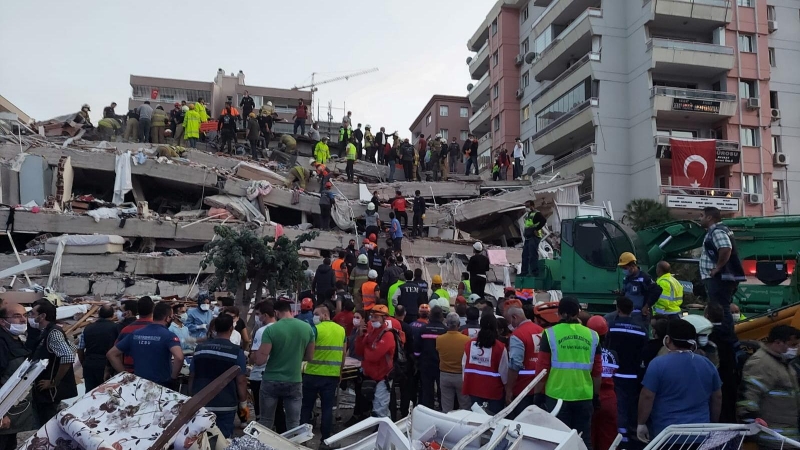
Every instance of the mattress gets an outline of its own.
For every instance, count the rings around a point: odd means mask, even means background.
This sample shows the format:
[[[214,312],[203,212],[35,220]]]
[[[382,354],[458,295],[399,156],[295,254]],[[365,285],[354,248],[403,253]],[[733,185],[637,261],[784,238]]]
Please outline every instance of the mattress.
[[[93,254],[116,253],[121,253],[126,240],[122,237],[117,235],[64,235],[48,239],[45,244],[45,251],[55,253],[60,242],[64,242],[65,246],[64,251],[65,254]]]

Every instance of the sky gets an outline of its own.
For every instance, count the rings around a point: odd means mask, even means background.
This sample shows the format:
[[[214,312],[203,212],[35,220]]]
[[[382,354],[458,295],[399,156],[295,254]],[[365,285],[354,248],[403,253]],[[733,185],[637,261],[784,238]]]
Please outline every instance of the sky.
[[[319,86],[316,97],[323,106],[321,117],[327,118],[327,103],[352,111],[354,121],[410,136],[409,127],[433,94],[464,95],[470,79],[465,61],[471,54],[465,45],[495,1],[491,0],[387,0],[221,1],[199,0],[179,2],[142,0],[132,1],[87,0],[76,3],[59,0],[5,1],[0,16],[0,42],[7,43],[0,68],[0,93],[30,116],[41,120],[78,111],[83,103],[91,104],[94,123],[101,117],[103,108],[115,100],[118,114],[124,113],[131,93],[129,74],[212,82],[219,67],[227,73],[243,71],[248,85],[285,88],[307,84],[313,71],[319,81],[378,66],[378,72]],[[345,111],[333,109],[334,120],[340,120]]]

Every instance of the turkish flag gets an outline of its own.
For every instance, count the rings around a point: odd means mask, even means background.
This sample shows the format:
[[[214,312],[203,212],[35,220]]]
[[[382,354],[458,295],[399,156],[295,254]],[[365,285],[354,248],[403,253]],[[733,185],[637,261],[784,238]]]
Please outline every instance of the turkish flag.
[[[158,98],[159,90],[157,89],[152,89],[151,92],[151,99],[154,100]]]
[[[672,155],[672,185],[676,186],[712,188],[714,183],[716,148],[716,140],[711,139],[703,140],[693,140],[670,138],[670,143]]]

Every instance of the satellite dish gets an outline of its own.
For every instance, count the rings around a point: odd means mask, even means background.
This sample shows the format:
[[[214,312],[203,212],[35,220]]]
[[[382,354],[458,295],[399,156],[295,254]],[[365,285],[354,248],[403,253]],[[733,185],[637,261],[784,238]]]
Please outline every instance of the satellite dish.
[[[535,52],[529,52],[524,55],[524,59],[526,63],[530,64],[533,62],[537,55]]]
[[[473,58],[471,57],[467,57],[466,60],[466,64],[470,64],[472,62]]]
[[[467,85],[467,90],[470,91],[473,89],[474,85],[471,83]]]

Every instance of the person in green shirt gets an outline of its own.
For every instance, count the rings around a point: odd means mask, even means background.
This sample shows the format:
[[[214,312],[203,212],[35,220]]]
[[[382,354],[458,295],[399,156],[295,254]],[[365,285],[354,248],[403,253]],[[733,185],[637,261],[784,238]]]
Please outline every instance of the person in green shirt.
[[[261,404],[261,418],[260,423],[268,428],[272,428],[275,416],[276,406],[279,400],[283,400],[287,429],[299,427],[302,398],[302,361],[311,361],[314,354],[315,340],[313,330],[308,323],[294,318],[288,301],[280,300],[275,302],[274,307],[277,322],[263,332],[261,345],[254,355],[254,364],[259,365],[266,364],[259,395]]]

